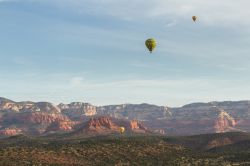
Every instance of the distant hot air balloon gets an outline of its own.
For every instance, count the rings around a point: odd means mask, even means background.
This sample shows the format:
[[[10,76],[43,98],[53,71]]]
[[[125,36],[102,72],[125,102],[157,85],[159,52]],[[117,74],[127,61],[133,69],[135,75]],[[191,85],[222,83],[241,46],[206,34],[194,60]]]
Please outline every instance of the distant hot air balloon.
[[[125,131],[125,128],[124,127],[120,127],[119,130],[119,131],[122,135]]]
[[[155,39],[151,38],[149,40],[148,38],[145,42],[146,47],[147,47],[150,52],[151,54],[152,52],[156,47],[157,43],[157,41]]]
[[[197,16],[192,16],[193,21],[196,22],[197,18]]]

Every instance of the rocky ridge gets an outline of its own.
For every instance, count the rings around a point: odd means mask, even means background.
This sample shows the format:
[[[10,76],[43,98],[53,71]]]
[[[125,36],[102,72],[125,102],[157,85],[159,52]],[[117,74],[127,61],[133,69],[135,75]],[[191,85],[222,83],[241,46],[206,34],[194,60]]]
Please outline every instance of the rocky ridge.
[[[132,121],[126,120],[117,119],[105,116],[101,116],[101,117],[92,118],[88,121],[86,123],[82,123],[78,128],[77,130],[73,132],[75,136],[76,135],[83,134],[90,135],[88,134],[94,135],[102,133],[103,134],[118,133],[119,135],[120,131],[119,132],[120,127],[125,127],[125,132],[142,133],[147,133],[151,132],[139,122],[135,120]]]
[[[250,101],[224,102],[194,103],[175,108],[146,104],[127,104],[103,106],[95,106],[88,103],[76,102],[68,104],[62,104],[57,105],[47,102],[15,102],[11,100],[3,98],[0,98],[0,130],[3,135],[14,135],[14,130],[18,129],[16,133],[35,134],[40,134],[54,132],[69,132],[75,130],[79,124],[85,123],[94,118],[103,117],[108,117],[116,119],[114,124],[123,123],[123,125],[127,125],[124,121],[129,121],[132,126],[126,128],[134,128],[134,131],[140,125],[159,133],[171,135],[188,135],[210,133],[218,133],[232,131],[250,131]]]

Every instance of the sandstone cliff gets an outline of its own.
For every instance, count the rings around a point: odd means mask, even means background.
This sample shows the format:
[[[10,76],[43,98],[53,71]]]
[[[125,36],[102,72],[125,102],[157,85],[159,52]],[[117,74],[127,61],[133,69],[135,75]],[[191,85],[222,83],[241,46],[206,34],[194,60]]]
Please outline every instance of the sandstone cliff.
[[[62,113],[74,119],[78,119],[82,116],[93,116],[97,114],[96,109],[96,107],[88,103],[74,102],[70,104],[62,104],[62,103],[57,106],[61,109]]]
[[[136,119],[141,121],[153,119],[167,119],[171,118],[171,113],[168,109],[167,107],[153,105],[147,104],[141,104],[137,105],[129,104],[124,104],[122,105],[114,105],[99,107],[97,109],[97,114],[100,115],[108,116],[116,118],[123,118],[131,120]]]
[[[107,129],[107,131],[113,130],[112,126],[116,128],[119,126],[124,126],[129,131],[134,131],[143,132],[149,129],[158,133],[166,133],[169,135],[189,135],[211,133],[217,133],[233,131],[243,131],[250,132],[250,101],[238,101],[234,102],[230,101],[222,102],[196,103],[186,105],[182,107],[171,108],[164,106],[159,106],[147,104],[127,104],[103,106],[95,106],[88,103],[75,102],[68,104],[60,104],[57,106],[48,102],[33,102],[29,101],[23,102],[17,102],[4,98],[0,98],[0,128],[2,135],[9,133],[18,133],[38,135],[50,132],[72,132],[76,130],[80,123],[85,123],[90,119],[89,130],[92,128],[98,132],[100,130]],[[106,119],[94,120],[100,116],[103,117],[110,117],[109,121]],[[107,128],[110,124],[111,128]]]
[[[76,135],[83,134],[106,134],[115,133],[119,134],[119,129],[120,127],[124,127],[125,128],[125,132],[139,132],[146,133],[147,131],[146,127],[145,127],[137,121],[132,121],[117,119],[109,117],[103,116],[101,117],[95,118],[91,118],[88,122],[84,123],[74,132],[72,132]]]

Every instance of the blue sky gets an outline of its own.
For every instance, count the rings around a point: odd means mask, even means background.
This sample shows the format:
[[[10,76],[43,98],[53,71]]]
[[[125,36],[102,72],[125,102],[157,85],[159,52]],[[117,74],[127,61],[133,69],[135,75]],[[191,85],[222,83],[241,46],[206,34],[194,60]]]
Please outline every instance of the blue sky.
[[[61,102],[68,103],[74,101],[89,102],[98,105],[128,103],[149,103],[172,106],[180,106],[192,102],[223,100],[243,100],[250,99],[250,78],[248,74],[250,70],[250,12],[248,8],[250,4],[247,0],[209,0],[146,0],[98,0],[0,0],[0,96],[19,101],[23,100]],[[154,53],[150,55],[144,45],[144,41],[152,36],[157,39],[158,45]],[[199,18],[198,23],[193,23],[191,17],[196,14]]]

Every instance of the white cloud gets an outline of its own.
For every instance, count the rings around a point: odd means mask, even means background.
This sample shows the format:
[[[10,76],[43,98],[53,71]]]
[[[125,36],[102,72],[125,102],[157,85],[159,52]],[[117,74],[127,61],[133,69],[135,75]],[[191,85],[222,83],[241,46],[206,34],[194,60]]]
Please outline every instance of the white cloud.
[[[79,13],[83,13],[87,12],[91,14],[106,15],[110,15],[115,17],[119,17],[125,19],[145,19],[154,18],[164,19],[168,20],[173,18],[177,18],[181,20],[191,20],[191,15],[196,15],[200,18],[200,22],[207,24],[217,24],[219,25],[241,23],[239,24],[249,24],[250,14],[249,5],[250,7],[250,1],[244,0],[208,0],[146,0],[104,0],[74,0],[76,1],[68,0],[47,0],[48,3],[52,4],[64,9],[73,9]]]
[[[84,78],[82,77],[74,77],[70,80],[70,84],[74,87],[77,87],[82,85],[83,83]]]
[[[210,88],[220,86],[225,85],[230,86],[240,82],[242,81],[234,80],[236,81],[228,80],[207,78],[193,79],[166,79],[160,80],[162,79],[156,80],[130,80],[116,81],[100,83],[92,82],[83,82],[83,78],[81,77],[76,77],[70,80],[70,82],[71,86],[72,82],[77,84],[78,86],[75,87],[83,89],[88,90],[86,89],[109,88],[117,89],[124,88],[140,88],[136,90],[138,90],[141,88],[151,88],[160,89],[164,87],[169,87],[169,90],[172,91],[174,87],[174,89],[184,88],[182,89],[185,91],[190,91],[191,89],[185,87],[191,87],[195,89],[198,88]]]
[[[175,20],[173,21],[168,22],[165,26],[167,28],[173,27],[177,25],[177,21]]]

